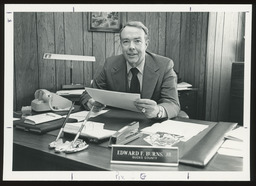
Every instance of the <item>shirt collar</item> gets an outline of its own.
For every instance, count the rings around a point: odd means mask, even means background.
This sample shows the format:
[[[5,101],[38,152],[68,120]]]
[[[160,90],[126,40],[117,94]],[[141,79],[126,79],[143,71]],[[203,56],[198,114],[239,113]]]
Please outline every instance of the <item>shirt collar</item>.
[[[136,68],[138,69],[141,74],[143,74],[145,62],[145,58]],[[127,74],[129,74],[131,68],[133,68],[126,60],[127,70]]]

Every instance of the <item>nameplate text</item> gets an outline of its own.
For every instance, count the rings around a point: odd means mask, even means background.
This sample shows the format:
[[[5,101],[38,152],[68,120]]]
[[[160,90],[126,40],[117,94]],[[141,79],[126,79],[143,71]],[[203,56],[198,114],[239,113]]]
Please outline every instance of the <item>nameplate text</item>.
[[[132,164],[141,164],[171,166],[178,166],[179,153],[178,148],[179,147],[164,147],[146,146],[142,146],[120,145],[112,145],[111,158],[111,163]]]

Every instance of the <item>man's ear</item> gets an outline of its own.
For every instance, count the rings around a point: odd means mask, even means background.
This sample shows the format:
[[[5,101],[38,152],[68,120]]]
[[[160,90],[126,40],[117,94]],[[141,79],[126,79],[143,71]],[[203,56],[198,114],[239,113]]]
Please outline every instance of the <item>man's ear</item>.
[[[146,50],[149,45],[150,41],[149,39],[148,39],[147,38],[145,44],[146,46]]]

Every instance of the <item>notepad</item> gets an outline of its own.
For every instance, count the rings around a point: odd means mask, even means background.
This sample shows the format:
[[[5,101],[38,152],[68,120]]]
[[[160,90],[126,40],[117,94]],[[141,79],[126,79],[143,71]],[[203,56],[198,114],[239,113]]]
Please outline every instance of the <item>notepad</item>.
[[[28,124],[35,125],[51,121],[57,120],[62,118],[62,116],[54,113],[42,113],[44,114],[40,114],[31,116],[27,116],[24,121],[24,123]]]

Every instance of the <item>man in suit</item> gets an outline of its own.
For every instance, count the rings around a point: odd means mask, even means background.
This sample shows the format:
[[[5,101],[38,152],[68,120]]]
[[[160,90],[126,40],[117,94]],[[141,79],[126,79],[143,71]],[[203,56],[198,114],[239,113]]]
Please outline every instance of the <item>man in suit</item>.
[[[147,118],[172,118],[177,116],[180,110],[180,107],[177,90],[177,76],[173,69],[174,64],[172,60],[168,58],[155,54],[146,51],[149,44],[148,33],[148,29],[141,22],[133,21],[124,25],[120,32],[120,42],[123,54],[117,56],[113,56],[107,59],[99,76],[94,79],[93,82],[92,87],[102,89],[122,92],[141,93],[141,99],[139,99],[134,103],[138,110],[144,113]],[[85,109],[90,109],[94,105],[98,106],[102,105],[93,100],[85,90],[80,99],[80,103],[84,106]]]

